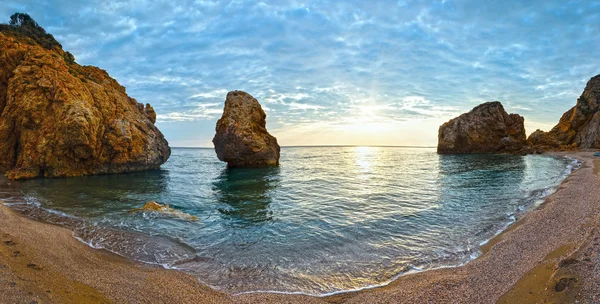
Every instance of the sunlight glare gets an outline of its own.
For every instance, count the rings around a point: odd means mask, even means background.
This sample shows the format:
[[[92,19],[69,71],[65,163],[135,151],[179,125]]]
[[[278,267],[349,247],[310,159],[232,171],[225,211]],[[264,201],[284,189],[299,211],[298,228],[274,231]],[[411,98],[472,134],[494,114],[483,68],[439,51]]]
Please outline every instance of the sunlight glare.
[[[358,168],[362,173],[372,173],[375,159],[380,148],[377,147],[361,146],[359,147],[355,147],[355,161]]]

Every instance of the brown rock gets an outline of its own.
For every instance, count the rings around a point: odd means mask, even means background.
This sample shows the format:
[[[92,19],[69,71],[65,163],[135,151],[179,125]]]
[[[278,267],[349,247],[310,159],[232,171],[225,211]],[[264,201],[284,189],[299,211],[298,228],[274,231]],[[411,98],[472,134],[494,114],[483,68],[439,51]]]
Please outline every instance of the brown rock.
[[[240,91],[232,91],[227,94],[223,115],[218,121],[216,127],[216,134],[213,140],[218,158],[222,161],[227,162],[230,167],[250,167],[273,166],[279,164],[280,148],[275,137],[271,136],[267,131],[266,126],[266,115],[257,100],[247,93]]]
[[[30,39],[6,32],[0,32],[0,170],[11,179],[33,178],[42,176],[51,177],[77,176],[94,174],[127,172],[158,168],[170,155],[170,149],[163,135],[154,125],[156,114],[150,105],[143,106],[127,95],[124,87],[120,85],[103,70],[92,66],[80,66],[73,61],[71,56],[58,47],[51,49],[44,48]]]
[[[150,201],[145,203],[143,207],[131,210],[130,212],[143,211],[151,211],[158,212],[163,214],[175,216],[184,219],[188,220],[195,221],[199,220],[198,217],[176,210],[172,208],[167,204],[162,205],[154,201]]]
[[[545,146],[553,148],[567,149],[580,148],[600,148],[600,75],[597,75],[588,82],[582,94],[577,101],[576,105],[565,113],[563,115],[556,126],[548,132],[538,131],[534,132],[528,139],[529,143],[536,146]]]
[[[559,147],[559,145],[555,138],[548,133],[538,129],[529,136],[527,140],[529,145],[543,151],[549,150],[554,148]]]
[[[156,123],[156,113],[152,106],[150,104],[146,103],[146,105],[144,109],[144,113],[145,115],[153,124]]]
[[[500,102],[487,102],[476,107],[471,111],[449,121],[445,123],[439,128],[438,141],[438,153],[445,154],[490,153],[518,153],[522,152],[526,144],[526,138],[524,126],[524,118],[517,114],[508,114],[504,109]]]

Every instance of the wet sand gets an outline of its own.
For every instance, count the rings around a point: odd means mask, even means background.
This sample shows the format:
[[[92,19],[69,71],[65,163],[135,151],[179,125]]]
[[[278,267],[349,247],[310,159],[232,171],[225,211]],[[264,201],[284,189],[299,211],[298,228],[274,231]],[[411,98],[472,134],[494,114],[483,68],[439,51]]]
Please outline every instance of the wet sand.
[[[507,230],[484,246],[482,256],[462,267],[433,270],[404,276],[384,287],[321,298],[307,296],[257,293],[234,296],[214,290],[199,283],[195,277],[179,272],[133,262],[106,251],[93,249],[73,238],[71,231],[62,227],[34,221],[19,215],[6,207],[0,205],[0,303],[130,303],[444,303],[551,303],[581,301],[585,303],[600,302],[600,235],[598,227],[600,216],[600,173],[593,165],[600,166],[588,152],[567,153],[584,161],[584,165],[563,182],[557,192],[549,197],[541,207],[527,214]]]

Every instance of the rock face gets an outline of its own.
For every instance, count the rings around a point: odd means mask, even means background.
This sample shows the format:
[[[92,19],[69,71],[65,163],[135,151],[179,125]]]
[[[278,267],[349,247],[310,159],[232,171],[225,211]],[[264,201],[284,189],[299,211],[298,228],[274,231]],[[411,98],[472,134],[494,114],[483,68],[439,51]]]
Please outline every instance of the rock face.
[[[541,150],[546,150],[547,148],[558,147],[559,145],[555,138],[548,132],[545,132],[539,129],[538,129],[529,136],[527,140],[529,145],[541,148],[546,148]]]
[[[519,152],[526,146],[526,137],[524,125],[524,118],[517,114],[508,114],[504,109],[500,102],[487,102],[476,107],[471,111],[449,121],[445,123],[439,128],[438,141],[438,153],[445,154],[490,153],[514,153]]]
[[[57,46],[44,48],[33,40],[10,32],[0,31],[0,170],[11,179],[76,176],[95,174],[128,172],[157,168],[170,157],[170,149],[164,137],[154,124],[157,115],[151,106],[138,103],[127,95],[124,87],[120,85],[103,70],[92,66],[81,66],[74,62],[74,57]]]
[[[547,148],[559,148],[563,149],[582,148],[600,148],[600,75],[597,75],[588,82],[582,94],[577,101],[576,105],[565,113],[563,115],[556,126],[548,132],[544,132],[540,130],[536,131],[528,138],[528,142],[532,145]]]
[[[266,129],[266,115],[257,100],[247,93],[240,91],[232,91],[227,94],[223,115],[218,121],[216,127],[216,134],[213,140],[218,158],[222,161],[227,162],[229,167],[250,167],[273,166],[279,164],[280,148],[275,137],[269,134]]]

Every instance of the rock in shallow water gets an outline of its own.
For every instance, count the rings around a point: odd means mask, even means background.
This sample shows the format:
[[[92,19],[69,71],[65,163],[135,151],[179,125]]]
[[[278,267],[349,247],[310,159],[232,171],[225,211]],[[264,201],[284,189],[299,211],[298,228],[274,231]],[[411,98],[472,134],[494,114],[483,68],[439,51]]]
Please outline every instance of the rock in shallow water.
[[[51,177],[77,176],[94,174],[130,172],[157,168],[170,157],[170,149],[163,135],[154,124],[156,115],[151,106],[138,103],[127,95],[124,87],[120,85],[103,70],[92,66],[79,66],[68,54],[58,47],[51,49],[44,48],[25,37],[14,36],[9,33],[0,33],[0,170],[11,179],[33,178],[42,176]]]
[[[476,107],[471,111],[449,121],[445,123],[439,128],[438,143],[438,153],[446,154],[479,153],[513,153],[520,152],[526,145],[526,137],[524,125],[524,118],[517,114],[508,114],[504,109],[500,102],[487,102]]]
[[[275,137],[268,133],[266,127],[266,115],[257,100],[247,93],[240,91],[232,91],[227,94],[225,105],[222,117],[218,121],[216,127],[216,134],[213,140],[218,158],[222,161],[227,162],[230,167],[251,167],[274,166],[279,165],[280,148]]]
[[[174,216],[187,220],[193,221],[197,221],[198,217],[176,210],[170,207],[168,204],[162,205],[154,201],[150,201],[145,203],[143,207],[131,210],[130,212],[143,211],[152,211]]]

